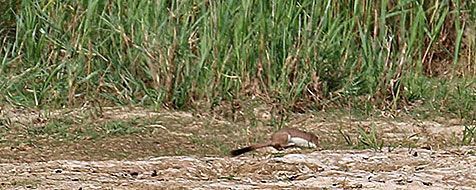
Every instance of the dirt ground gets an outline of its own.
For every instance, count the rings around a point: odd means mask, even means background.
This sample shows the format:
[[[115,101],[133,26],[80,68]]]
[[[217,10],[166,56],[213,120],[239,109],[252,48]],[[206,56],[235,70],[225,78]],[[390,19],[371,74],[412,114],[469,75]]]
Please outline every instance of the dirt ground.
[[[55,160],[56,161],[25,163],[10,163],[0,164],[0,177],[2,189],[163,189],[280,189],[284,188],[299,189],[305,188],[322,189],[470,189],[476,188],[476,173],[474,166],[476,162],[475,147],[464,147],[443,151],[433,151],[422,149],[416,149],[410,150],[403,148],[378,153],[368,150],[318,151],[305,154],[288,154],[282,157],[241,157],[237,158],[180,156],[159,157],[142,160],[97,161]]]
[[[396,118],[382,116],[360,119],[338,114],[296,114],[286,118],[284,125],[313,132],[319,136],[321,143],[318,149],[289,149],[281,152],[269,148],[232,158],[227,155],[231,149],[266,139],[268,134],[275,130],[278,119],[274,118],[267,111],[257,110],[249,115],[243,114],[241,118],[258,118],[254,120],[233,120],[212,115],[180,112],[146,110],[135,108],[110,108],[99,112],[88,110],[65,110],[45,113],[33,110],[3,109],[0,116],[0,189],[306,189],[476,189],[476,148],[471,136],[463,138],[469,129],[458,120],[443,118],[421,121],[410,117]]]
[[[391,151],[377,152],[368,150],[318,151],[306,154],[288,154],[282,157],[244,157],[236,158],[176,156],[151,158],[146,160],[98,161],[58,160],[45,162],[0,164],[0,177],[2,189],[159,189],[279,189],[283,188],[300,189],[306,188],[339,189],[361,188],[366,189],[472,189],[476,187],[476,180],[475,167],[476,159],[474,146],[442,151],[433,151],[422,149],[411,149],[399,148]]]

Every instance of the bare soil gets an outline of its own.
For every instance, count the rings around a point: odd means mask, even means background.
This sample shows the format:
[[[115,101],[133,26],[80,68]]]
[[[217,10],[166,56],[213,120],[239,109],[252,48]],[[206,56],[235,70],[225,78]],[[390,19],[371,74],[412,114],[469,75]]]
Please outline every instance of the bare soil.
[[[407,117],[392,118],[384,115],[361,119],[334,113],[319,113],[297,114],[287,117],[283,126],[294,127],[313,132],[322,140],[319,149],[289,149],[281,152],[269,148],[232,158],[228,156],[229,150],[266,139],[270,133],[278,128],[280,118],[274,118],[266,110],[255,109],[236,118],[225,118],[208,113],[196,113],[146,110],[138,108],[104,108],[104,110],[64,110],[48,112],[33,110],[3,109],[0,116],[0,189],[280,189],[284,188],[299,189],[307,188],[338,189],[476,189],[476,148],[470,140],[467,146],[462,146],[462,140],[465,129],[460,120],[441,118],[423,121]]]

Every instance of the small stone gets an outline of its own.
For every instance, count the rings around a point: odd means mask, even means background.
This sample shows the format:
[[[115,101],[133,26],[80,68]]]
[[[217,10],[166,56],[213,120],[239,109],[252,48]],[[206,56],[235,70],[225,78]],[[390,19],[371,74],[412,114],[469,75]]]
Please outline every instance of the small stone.
[[[130,171],[130,175],[133,177],[137,177],[139,174],[140,173],[136,171],[132,171],[131,173]]]
[[[299,176],[298,175],[294,175],[289,177],[288,176],[288,180],[292,181],[296,180]]]
[[[361,183],[357,184],[355,184],[350,188],[363,188],[363,184],[359,184]]]
[[[156,169],[155,171],[154,169],[151,175],[151,177],[155,177],[158,176]]]

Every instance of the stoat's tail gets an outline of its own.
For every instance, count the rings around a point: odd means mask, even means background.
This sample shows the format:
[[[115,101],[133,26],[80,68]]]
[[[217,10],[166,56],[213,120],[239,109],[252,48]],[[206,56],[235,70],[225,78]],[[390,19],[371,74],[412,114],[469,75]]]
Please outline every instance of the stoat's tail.
[[[257,149],[266,147],[271,146],[272,146],[272,143],[270,142],[265,142],[267,143],[254,144],[243,148],[232,150],[230,153],[232,157],[236,156],[252,151]]]

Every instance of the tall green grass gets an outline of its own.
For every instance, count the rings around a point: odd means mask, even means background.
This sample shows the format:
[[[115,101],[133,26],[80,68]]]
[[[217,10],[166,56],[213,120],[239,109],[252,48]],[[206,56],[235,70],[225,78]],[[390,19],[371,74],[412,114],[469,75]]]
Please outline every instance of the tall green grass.
[[[131,104],[166,106],[180,108],[192,106],[198,101],[216,105],[223,101],[260,97],[265,100],[279,101],[289,108],[302,107],[314,109],[351,104],[395,110],[419,101],[438,111],[447,111],[464,115],[474,115],[476,102],[475,65],[476,3],[469,1],[413,1],[403,0],[387,1],[331,1],[309,0],[267,1],[248,0],[236,1],[229,0],[207,1],[200,0],[174,1],[127,0],[105,1],[96,0],[68,1],[30,1],[10,0],[9,14],[1,16],[9,19],[8,27],[14,27],[14,33],[2,36],[0,75],[0,101],[15,105],[48,107],[76,106],[89,102],[120,105]]]

